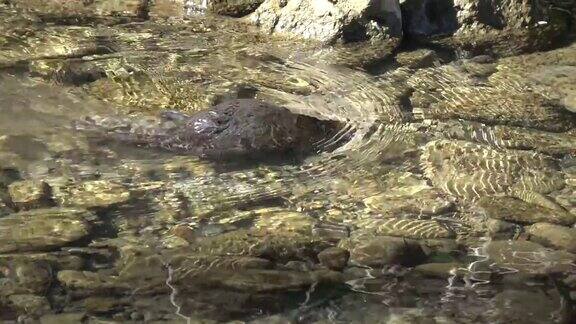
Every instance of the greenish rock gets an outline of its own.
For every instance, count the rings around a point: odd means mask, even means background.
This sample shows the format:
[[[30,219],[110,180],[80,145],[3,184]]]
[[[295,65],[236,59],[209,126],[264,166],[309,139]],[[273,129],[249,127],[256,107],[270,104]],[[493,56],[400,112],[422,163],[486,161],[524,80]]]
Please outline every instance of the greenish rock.
[[[208,2],[208,10],[213,13],[223,15],[235,17],[241,17],[249,14],[255,11],[258,6],[265,1],[263,0],[214,0]]]
[[[561,210],[554,210],[537,205],[528,203],[518,199],[510,197],[502,197],[495,196],[491,197],[483,197],[478,200],[478,204],[486,212],[488,217],[496,219],[524,224],[530,224],[542,222],[563,225],[573,225],[576,221],[576,216],[568,212]]]
[[[576,229],[563,226],[546,223],[536,223],[526,228],[526,232],[530,235],[530,240],[552,248],[565,250],[571,253],[576,253]]]
[[[506,271],[510,271],[537,276],[555,273],[563,273],[574,270],[573,264],[576,260],[576,255],[565,251],[557,251],[546,248],[539,244],[528,241],[493,241],[486,244],[481,252],[494,262],[494,266],[503,268]]]
[[[50,314],[44,315],[39,319],[41,324],[70,324],[81,323],[87,315],[84,313],[62,313],[60,314]]]
[[[519,230],[518,225],[505,221],[497,219],[490,219],[492,218],[486,220],[486,226],[487,234],[491,237],[498,237],[503,234],[515,235]]]
[[[120,184],[105,180],[95,180],[78,183],[58,183],[55,181],[52,187],[54,198],[60,206],[73,206],[86,208],[103,207],[109,207],[127,202],[130,198],[130,191],[124,186]]]
[[[85,260],[81,257],[76,255],[72,255],[66,252],[56,251],[55,252],[39,253],[26,253],[0,254],[0,266],[6,266],[12,264],[33,263],[37,262],[47,264],[49,264],[51,268],[57,271],[62,270],[79,270],[84,266]]]
[[[487,318],[492,323],[541,323],[550,322],[550,316],[558,310],[558,306],[561,297],[556,290],[543,291],[523,289],[506,289],[495,296],[490,302],[494,306],[493,311],[489,312]],[[570,318],[564,318],[569,322]]]
[[[376,236],[374,237],[364,237],[342,241],[339,246],[350,251],[350,264],[377,267],[390,264],[413,265],[419,264],[425,257],[421,247],[417,241],[395,237],[383,236]]]
[[[328,244],[310,235],[303,235],[298,233],[269,230],[238,230],[215,236],[200,239],[190,246],[189,251],[199,254],[218,256],[235,255],[259,257],[278,261],[303,260],[307,260],[316,256],[318,252],[327,247]]]
[[[29,209],[45,207],[49,207],[53,204],[50,198],[50,188],[48,184],[42,181],[25,180],[11,183],[8,187],[8,191],[12,203],[20,209]]]
[[[120,307],[127,303],[120,298],[116,297],[92,296],[83,300],[83,305],[86,311],[91,314],[104,313],[110,312]]]
[[[4,282],[13,288],[5,291],[0,291],[0,296],[8,291],[12,294],[34,294],[43,295],[47,292],[53,281],[52,269],[48,263],[41,261],[18,260],[18,262],[13,261],[3,265],[0,260],[0,267],[4,269],[3,273],[6,279],[10,281],[10,283]]]
[[[103,293],[102,292],[112,291],[119,288],[114,277],[100,273],[87,271],[63,270],[58,272],[57,277],[58,281],[66,288],[82,291],[95,292]]]
[[[138,287],[141,293],[164,292],[169,288],[164,284],[168,275],[165,264],[161,256],[149,252],[144,250],[135,250],[129,252],[121,251],[122,255],[117,265],[118,271],[118,276],[113,278],[113,284],[122,289],[126,289],[126,287]],[[141,269],[148,269],[143,273]],[[139,252],[143,254],[138,254]]]
[[[451,277],[455,275],[459,269],[463,267],[463,265],[459,263],[424,263],[426,264],[421,264],[415,267],[414,270],[415,272],[427,277],[438,278],[447,278]]]
[[[44,251],[53,249],[70,243],[80,239],[88,235],[92,226],[92,222],[96,219],[94,214],[88,211],[82,209],[66,208],[51,208],[49,209],[39,209],[21,212],[9,215],[0,219],[0,253],[30,251]]]
[[[350,255],[349,251],[336,247],[330,247],[320,252],[317,256],[321,264],[329,269],[333,270],[340,271],[346,267]]]
[[[49,303],[46,297],[28,294],[23,294],[19,295],[10,295],[9,300],[12,304],[14,308],[25,314],[33,315],[38,316],[50,312],[51,308]]]

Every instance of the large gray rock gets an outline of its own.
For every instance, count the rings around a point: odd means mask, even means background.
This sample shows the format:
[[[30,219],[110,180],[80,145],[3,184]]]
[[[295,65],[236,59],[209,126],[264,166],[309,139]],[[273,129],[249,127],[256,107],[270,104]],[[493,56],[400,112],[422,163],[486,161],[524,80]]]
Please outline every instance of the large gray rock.
[[[548,48],[558,43],[560,39],[566,36],[570,19],[569,15],[573,1],[563,1],[555,0],[543,2],[534,0],[484,0],[480,1],[462,0],[404,0],[401,4],[406,34],[418,39],[429,40],[444,36],[452,36],[444,42],[466,53],[477,54],[481,52],[490,52],[501,55],[511,55],[527,51],[531,51]]]
[[[274,34],[282,34],[307,39],[317,40],[325,43],[350,42],[393,37],[400,37],[402,33],[400,6],[397,0],[342,0],[338,1],[320,0],[313,1],[303,0],[266,0],[254,13],[248,16],[248,20],[260,27],[265,31]]]
[[[95,219],[95,215],[83,209],[49,208],[51,209],[40,209],[12,214],[6,217],[0,218],[0,253],[19,251],[44,251],[59,247],[82,238],[89,234],[91,226],[91,221]]]

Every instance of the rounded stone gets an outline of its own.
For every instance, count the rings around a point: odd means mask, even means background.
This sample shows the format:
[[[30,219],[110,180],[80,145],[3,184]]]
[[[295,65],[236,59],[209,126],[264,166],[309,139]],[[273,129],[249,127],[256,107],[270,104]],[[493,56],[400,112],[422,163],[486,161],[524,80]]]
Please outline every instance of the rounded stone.
[[[347,263],[350,256],[350,253],[346,250],[336,247],[331,247],[322,251],[318,254],[318,258],[321,264],[328,268],[328,269],[335,270],[339,271],[345,268]]]
[[[46,297],[27,294],[23,294],[21,295],[13,295],[9,297],[9,300],[14,306],[18,311],[28,314],[35,315],[39,315],[50,311],[50,305]]]
[[[353,264],[376,267],[392,264],[398,264],[408,266],[417,265],[426,257],[418,241],[395,237],[385,236],[376,236],[365,240],[363,238],[358,242],[353,242],[350,251],[350,260]]]
[[[48,184],[42,181],[28,180],[14,182],[8,186],[8,191],[12,202],[18,209],[30,209],[51,206],[52,204],[50,197],[50,188]]]
[[[92,213],[82,209],[60,208],[51,208],[47,209],[38,209],[12,214],[0,219],[0,253],[20,251],[41,251],[48,250],[65,245],[82,238],[90,233],[92,222],[96,216]]]
[[[531,236],[529,240],[542,244],[542,245],[558,249],[562,249],[572,253],[576,253],[576,229],[563,226],[545,223],[537,223],[526,228],[527,233]]]

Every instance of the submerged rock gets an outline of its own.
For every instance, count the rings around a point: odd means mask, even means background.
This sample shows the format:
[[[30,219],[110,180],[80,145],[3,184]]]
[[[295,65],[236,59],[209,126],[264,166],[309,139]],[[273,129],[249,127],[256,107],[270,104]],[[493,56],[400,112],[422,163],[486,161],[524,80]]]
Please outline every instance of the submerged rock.
[[[356,223],[357,226],[361,228],[362,231],[375,233],[377,235],[381,235],[410,238],[415,239],[432,239],[451,238],[455,237],[455,233],[450,228],[435,220],[428,220],[396,218],[376,218],[374,219],[367,219]]]
[[[574,271],[575,267],[574,263],[576,260],[576,255],[565,251],[556,251],[545,248],[539,244],[527,241],[491,241],[483,249],[483,254],[490,258],[494,263],[493,267],[501,267],[505,273],[515,273],[535,275],[545,275],[553,273],[560,273]]]
[[[448,278],[454,275],[458,269],[463,268],[463,264],[451,262],[449,263],[428,263],[419,265],[414,268],[414,271],[422,275],[427,277],[440,278]]]
[[[329,269],[333,270],[340,271],[345,268],[347,263],[350,256],[350,253],[346,250],[336,247],[331,247],[324,250],[318,254],[318,258],[321,264]]]
[[[367,266],[375,266],[375,267],[392,264],[413,265],[420,263],[425,257],[423,250],[417,241],[412,240],[386,236],[377,236],[372,238],[368,237],[346,240],[341,242],[340,246],[350,251],[350,263]]]
[[[114,277],[95,272],[86,271],[64,270],[57,273],[57,280],[65,287],[69,289],[94,293],[95,292],[99,293],[117,290],[119,287]],[[119,286],[124,289],[128,289],[127,287]]]
[[[50,312],[51,308],[49,302],[46,297],[26,294],[20,295],[13,295],[9,297],[9,301],[12,303],[13,307],[23,313],[37,316],[46,313]]]
[[[269,158],[271,154],[292,154],[300,155],[312,153],[316,150],[314,143],[333,134],[337,129],[335,123],[293,113],[285,108],[252,99],[238,99],[219,104],[209,109],[190,116],[180,113],[167,111],[160,119],[145,119],[139,120],[117,117],[105,118],[93,117],[77,123],[76,127],[81,130],[94,132],[101,137],[178,152],[191,154],[210,159],[217,159],[237,157]]]
[[[48,209],[39,209],[12,214],[0,219],[0,253],[19,251],[41,251],[50,250],[56,247],[62,246],[82,238],[89,234],[91,226],[91,221],[95,220],[95,215],[83,209],[59,208],[52,208]]]
[[[0,268],[2,273],[9,282],[5,282],[5,288],[12,287],[9,289],[1,289],[0,295],[9,294],[33,294],[44,295],[48,290],[52,282],[52,269],[48,263],[39,261],[31,261],[17,260],[3,265],[4,262],[0,261]]]
[[[559,319],[555,322],[564,323],[571,322],[570,318],[561,318],[563,311],[558,309],[562,297],[557,290],[552,290],[546,291],[534,289],[507,289],[497,294],[489,303],[492,307],[487,314],[487,321],[493,323],[537,323],[552,322],[553,314]]]
[[[551,209],[533,204],[527,203],[515,198],[509,197],[483,197],[478,201],[478,205],[484,209],[488,217],[508,221],[526,224],[531,224],[541,222],[563,225],[573,225],[576,221],[576,216],[566,211]]]
[[[379,0],[375,1],[357,0],[342,0],[338,1],[320,0],[315,1],[295,0],[266,0],[254,13],[248,16],[248,20],[262,28],[263,30],[272,34],[284,34],[301,38],[316,40],[326,43],[345,42],[343,43],[369,40],[384,39],[392,37],[400,37],[402,33],[402,20],[398,0]]]
[[[20,209],[28,209],[44,207],[48,207],[53,204],[50,198],[50,188],[48,184],[42,181],[24,180],[26,181],[18,181],[13,183],[8,186],[8,191],[10,195],[11,202]]]
[[[557,161],[545,155],[518,150],[501,150],[485,145],[462,141],[436,140],[426,144],[421,159],[425,174],[435,186],[453,195],[466,199],[471,199],[497,195],[507,195],[516,197],[530,203],[534,203],[547,208],[560,209],[558,205],[542,194],[544,194],[563,188],[565,184],[564,175],[558,171]]]
[[[121,184],[105,180],[99,180],[87,181],[79,183],[70,183],[67,181],[59,181],[62,179],[55,179],[52,183],[54,200],[60,205],[65,206],[73,206],[86,208],[101,207],[107,207],[120,204],[126,202],[130,199],[130,193],[126,187]]]
[[[540,243],[542,245],[565,250],[572,253],[576,253],[576,229],[563,226],[545,223],[537,223],[526,228],[527,233],[531,236],[530,240]]]
[[[60,314],[49,314],[45,315],[40,318],[40,324],[53,324],[76,323],[81,323],[86,316],[86,313],[62,313]]]
[[[261,215],[257,219],[254,226],[259,229],[283,232],[290,232],[299,233],[305,235],[310,235],[316,222],[314,218],[304,214],[296,212],[284,211],[277,212],[273,212]]]
[[[462,60],[449,64],[418,70],[409,76],[408,83],[414,90],[410,100],[415,118],[442,120],[453,119],[462,119],[467,121],[466,127],[453,133],[467,134],[466,139],[484,142],[498,147],[525,148],[536,148],[545,147],[542,151],[556,154],[573,151],[574,143],[573,135],[563,133],[576,126],[576,115],[565,109],[559,101],[549,97],[551,93],[560,98],[563,94],[552,86],[543,85],[536,89],[534,79],[529,73],[539,69],[538,65],[550,65],[552,61],[561,60],[563,65],[573,64],[569,58],[574,56],[574,48],[558,50],[503,59],[496,66],[496,71],[487,75],[477,75],[477,71],[471,70]],[[470,125],[469,120],[496,126]],[[539,130],[532,132],[531,128]],[[565,91],[570,87],[564,86]]]
[[[59,251],[53,251],[55,252],[35,253],[18,253],[0,254],[0,266],[16,265],[21,264],[26,264],[30,263],[34,264],[38,263],[43,264],[48,264],[51,269],[56,270],[62,270],[66,269],[71,270],[80,270],[84,265],[85,261],[82,257],[65,252]]]
[[[338,272],[323,270],[306,272],[254,269],[247,269],[240,271],[217,271],[203,272],[185,271],[181,274],[177,273],[175,283],[182,289],[198,289],[198,287],[211,288],[224,288],[239,291],[257,292],[261,293],[266,292],[298,289],[302,289],[310,286],[316,283],[341,283],[342,279]]]
[[[121,15],[137,17],[145,14],[147,0],[125,0],[121,1],[101,0],[94,1],[76,0],[10,0],[9,4],[26,9],[30,9],[39,11],[46,15],[58,15],[66,17],[73,16],[88,16]]]

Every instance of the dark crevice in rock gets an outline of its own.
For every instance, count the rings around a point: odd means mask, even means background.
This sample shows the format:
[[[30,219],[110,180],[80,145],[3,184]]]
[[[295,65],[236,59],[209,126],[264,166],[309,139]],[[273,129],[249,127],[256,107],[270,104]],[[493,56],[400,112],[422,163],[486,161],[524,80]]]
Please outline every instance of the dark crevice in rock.
[[[452,0],[427,1],[423,0],[423,2],[419,1],[407,1],[401,6],[403,21],[404,36],[410,38],[418,38],[423,37],[452,35],[458,28],[458,24],[456,14],[456,9]]]
[[[360,21],[356,20],[345,26],[342,32],[342,38],[345,43],[359,42],[368,40],[367,30],[366,25]]]

